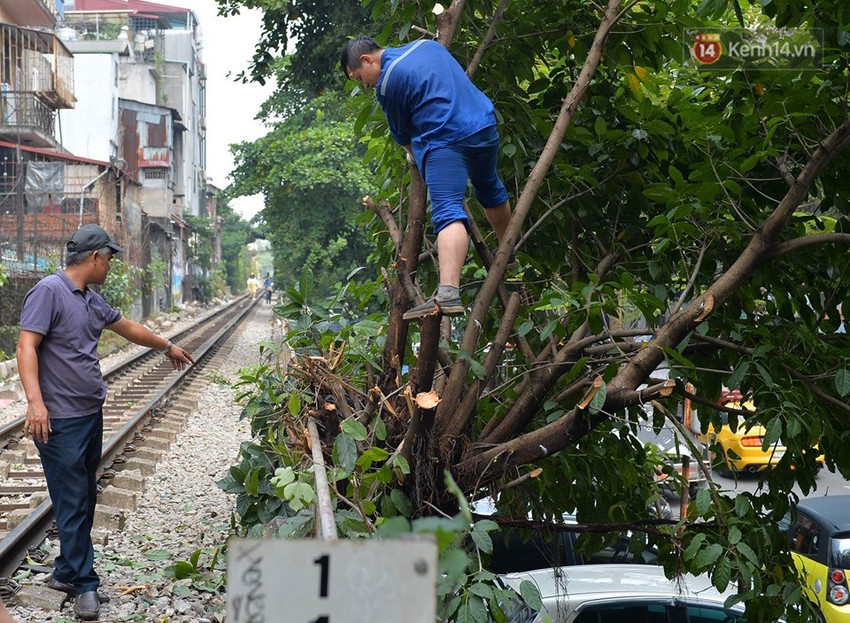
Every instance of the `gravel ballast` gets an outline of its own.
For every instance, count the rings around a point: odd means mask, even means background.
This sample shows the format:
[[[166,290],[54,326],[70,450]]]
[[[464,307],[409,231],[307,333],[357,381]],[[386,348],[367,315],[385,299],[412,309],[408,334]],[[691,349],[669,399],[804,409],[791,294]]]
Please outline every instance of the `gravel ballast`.
[[[223,579],[223,556],[216,571],[210,572],[211,558],[216,549],[223,546],[229,533],[235,497],[224,493],[215,485],[236,461],[240,444],[250,438],[249,423],[239,419],[241,407],[236,401],[236,391],[232,388],[240,369],[259,362],[259,342],[279,338],[279,329],[270,305],[260,303],[237,333],[234,346],[219,369],[204,372],[210,382],[199,392],[197,406],[152,475],[145,478],[145,490],[138,500],[138,509],[129,513],[124,530],[109,530],[105,544],[95,544],[95,566],[101,578],[102,589],[112,600],[101,607],[100,621],[152,621],[174,623],[210,623],[225,620],[224,586],[215,591],[215,581]],[[178,580],[164,575],[164,570],[178,561],[189,561],[196,550],[200,550],[196,582],[209,581],[211,590],[197,590],[190,579]],[[19,605],[11,610],[21,622],[73,621],[72,601],[67,601],[61,612],[26,609]],[[37,583],[42,578],[35,576],[20,583]]]

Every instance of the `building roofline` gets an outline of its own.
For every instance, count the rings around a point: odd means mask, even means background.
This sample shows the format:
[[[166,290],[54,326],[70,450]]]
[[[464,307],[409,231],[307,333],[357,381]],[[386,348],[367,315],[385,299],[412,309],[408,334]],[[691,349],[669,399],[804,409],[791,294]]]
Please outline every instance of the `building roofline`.
[[[65,153],[57,152],[47,149],[21,145],[11,142],[0,140],[0,147],[3,147],[15,149],[19,148],[23,151],[59,159],[86,164],[90,164],[110,168],[114,166],[111,163],[103,161],[87,158]]]

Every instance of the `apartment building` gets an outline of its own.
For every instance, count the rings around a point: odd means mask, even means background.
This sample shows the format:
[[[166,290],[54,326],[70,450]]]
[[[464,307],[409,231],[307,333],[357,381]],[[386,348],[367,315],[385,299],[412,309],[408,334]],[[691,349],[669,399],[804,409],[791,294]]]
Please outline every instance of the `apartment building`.
[[[144,301],[144,313],[153,313],[192,298],[192,278],[201,269],[190,265],[188,219],[197,216],[216,219],[210,214],[206,173],[205,70],[200,58],[201,45],[198,20],[192,10],[141,0],[76,0],[66,3],[58,34],[75,57],[79,104],[76,110],[62,114],[64,146],[77,155],[119,162],[132,190],[128,198],[143,215],[143,237],[149,263],[156,255],[168,265],[167,286]]]

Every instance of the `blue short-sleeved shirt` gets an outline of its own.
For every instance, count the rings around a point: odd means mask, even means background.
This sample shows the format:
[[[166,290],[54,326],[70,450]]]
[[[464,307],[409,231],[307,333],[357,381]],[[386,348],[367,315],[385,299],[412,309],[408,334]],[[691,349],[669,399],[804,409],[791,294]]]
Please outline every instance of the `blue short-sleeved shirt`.
[[[420,170],[428,152],[436,148],[449,146],[497,123],[492,102],[469,79],[460,65],[442,44],[429,40],[420,40],[398,48],[385,48],[381,57],[381,71],[376,86],[376,95],[386,115],[392,136],[401,145],[411,145]]]
[[[68,418],[90,415],[100,410],[106,397],[106,389],[97,353],[97,345],[103,329],[121,319],[121,313],[108,305],[101,296],[89,288],[82,290],[61,270],[37,283],[24,298],[20,329],[44,335],[37,350],[40,388],[50,418]]]

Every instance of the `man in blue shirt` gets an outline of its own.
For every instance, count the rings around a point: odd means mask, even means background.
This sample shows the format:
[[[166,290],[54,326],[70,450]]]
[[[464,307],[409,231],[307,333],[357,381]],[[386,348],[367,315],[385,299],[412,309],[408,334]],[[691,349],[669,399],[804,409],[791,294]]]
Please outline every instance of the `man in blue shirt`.
[[[165,338],[155,335],[140,324],[125,318],[88,286],[104,284],[113,255],[123,251],[101,227],[88,223],[80,228],[67,244],[66,268],[39,281],[25,297],[17,346],[17,360],[20,378],[28,401],[24,433],[32,436],[39,451],[59,533],[60,549],[48,587],[76,595],[74,611],[83,620],[97,620],[100,602],[106,598],[98,593],[99,579],[94,569],[91,534],[97,497],[96,471],[101,458],[103,427],[102,407],[106,393],[96,347],[104,328],[108,329],[137,344],[157,349],[170,359],[174,368],[180,370],[194,361],[186,351]]]
[[[341,64],[347,78],[357,81],[366,88],[375,88],[377,97],[386,115],[392,136],[406,150],[408,159],[420,169],[427,186],[431,202],[431,221],[436,234],[439,260],[439,287],[434,296],[423,304],[408,311],[403,318],[414,319],[436,313],[455,316],[465,312],[459,292],[461,270],[468,250],[467,216],[463,206],[467,180],[471,181],[476,196],[485,209],[485,213],[500,241],[509,223],[511,212],[507,191],[496,170],[499,142],[494,107],[488,98],[472,84],[460,65],[443,45],[431,40],[420,40],[398,48],[382,48],[372,39],[364,37],[348,41],[342,51]]]

